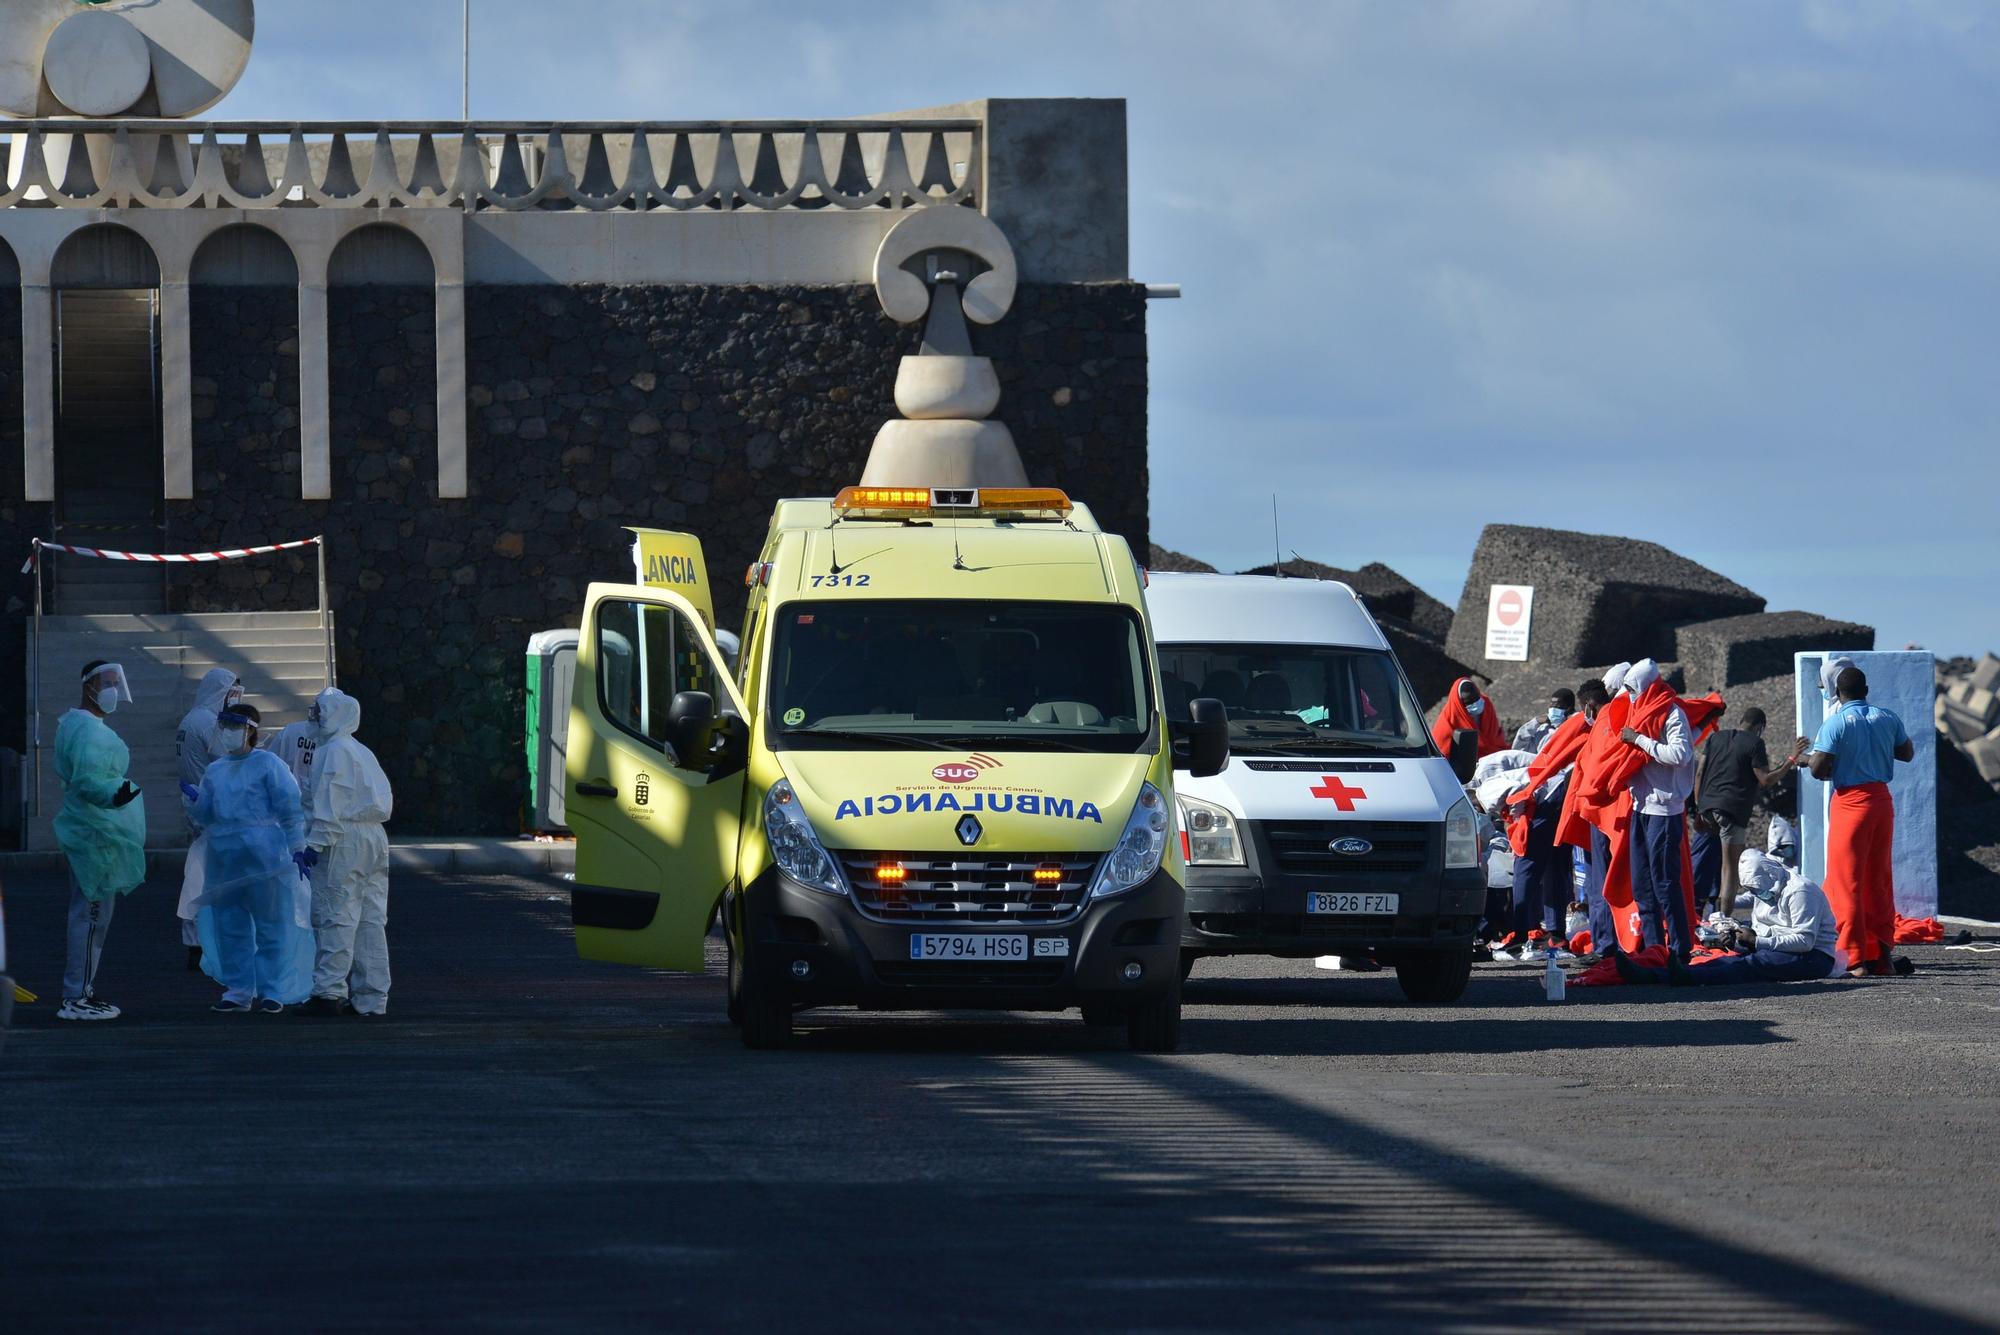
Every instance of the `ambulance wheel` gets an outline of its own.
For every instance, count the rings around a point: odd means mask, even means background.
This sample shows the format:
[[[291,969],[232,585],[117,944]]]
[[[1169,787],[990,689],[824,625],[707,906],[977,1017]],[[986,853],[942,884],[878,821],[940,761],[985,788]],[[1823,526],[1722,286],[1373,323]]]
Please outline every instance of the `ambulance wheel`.
[[[1130,1007],[1126,1013],[1128,1045],[1133,1051],[1151,1053],[1172,1053],[1179,1047],[1181,1028],[1181,981],[1176,977],[1168,988],[1158,995]]]
[[[755,1050],[781,1049],[789,1045],[792,1035],[793,1012],[790,998],[772,984],[761,980],[757,971],[746,962],[738,968],[742,978],[739,990],[740,1036],[745,1047]]]
[[[1466,989],[1471,974],[1472,950],[1467,947],[1454,950],[1407,951],[1398,957],[1395,964],[1398,981],[1406,998],[1413,1003],[1446,1004],[1458,1001]]]
[[[1126,1023],[1126,1012],[1124,1008],[1112,1002],[1086,1002],[1081,1007],[1083,1023],[1091,1027],[1113,1027]]]

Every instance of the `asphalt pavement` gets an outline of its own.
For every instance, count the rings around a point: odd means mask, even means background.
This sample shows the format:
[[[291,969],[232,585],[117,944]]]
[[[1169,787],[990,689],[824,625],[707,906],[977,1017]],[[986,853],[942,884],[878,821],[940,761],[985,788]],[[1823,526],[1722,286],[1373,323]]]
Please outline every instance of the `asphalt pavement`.
[[[113,1024],[57,1024],[62,885],[46,875],[5,885],[12,973],[45,999],[18,1011],[0,1062],[0,1319],[7,1331],[344,1329],[1187,1330],[2000,1330],[2000,957],[1919,947],[1916,978],[1747,989],[1609,989],[1544,1003],[1537,970],[1483,965],[1458,1007],[1405,1006],[1390,975],[1325,974],[1299,962],[1205,960],[1188,986],[1184,1051],[1150,1058],[1070,1016],[807,1015],[791,1052],[747,1053],[724,1018],[719,954],[704,977],[627,970],[574,958],[562,882],[397,876],[390,909],[395,988],[387,1021],[210,1016],[214,986],[183,969],[168,885],[148,885],[118,910],[98,989],[127,1012]]]

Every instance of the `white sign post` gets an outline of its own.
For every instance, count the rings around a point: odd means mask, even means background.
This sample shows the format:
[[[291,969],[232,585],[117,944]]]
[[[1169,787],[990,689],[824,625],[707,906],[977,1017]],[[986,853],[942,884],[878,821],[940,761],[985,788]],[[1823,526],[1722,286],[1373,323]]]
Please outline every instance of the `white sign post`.
[[[1485,656],[1488,660],[1523,662],[1528,661],[1534,587],[1518,585],[1491,585],[1489,592],[1489,606],[1486,633]]]

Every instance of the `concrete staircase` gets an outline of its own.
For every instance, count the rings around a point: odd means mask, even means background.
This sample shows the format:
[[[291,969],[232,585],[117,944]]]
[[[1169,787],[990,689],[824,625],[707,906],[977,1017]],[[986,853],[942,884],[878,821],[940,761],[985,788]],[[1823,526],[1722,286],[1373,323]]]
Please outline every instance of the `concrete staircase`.
[[[32,700],[40,718],[39,801],[26,821],[26,849],[55,849],[51,825],[63,797],[53,766],[54,731],[63,713],[78,706],[82,665],[96,659],[123,664],[137,701],[121,705],[108,722],[132,751],[130,776],[143,790],[151,848],[185,846],[186,833],[177,786],[176,731],[201,677],[214,665],[229,666],[244,679],[246,702],[259,709],[267,733],[303,717],[314,695],[326,685],[328,631],[316,611],[182,614],[155,613],[44,617],[40,654],[40,681]],[[29,784],[32,797],[37,787],[31,750]]]

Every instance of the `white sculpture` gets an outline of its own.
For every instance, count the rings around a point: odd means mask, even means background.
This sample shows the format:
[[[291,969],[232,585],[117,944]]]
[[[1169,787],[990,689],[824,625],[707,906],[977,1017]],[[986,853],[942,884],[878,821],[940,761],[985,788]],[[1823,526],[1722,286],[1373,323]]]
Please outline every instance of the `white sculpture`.
[[[1028,479],[1006,424],[989,419],[1000,399],[1000,385],[990,359],[974,355],[965,321],[994,324],[1010,310],[1018,278],[1013,253],[1002,231],[984,216],[966,208],[934,208],[915,212],[891,229],[879,245],[873,267],[874,283],[884,311],[900,323],[926,322],[920,353],[901,358],[895,388],[896,403],[905,418],[886,422],[877,433],[861,482],[865,486],[1025,486]]]
[[[254,35],[254,0],[0,0],[0,112],[16,117],[191,118],[215,104],[236,84],[248,62]]]

